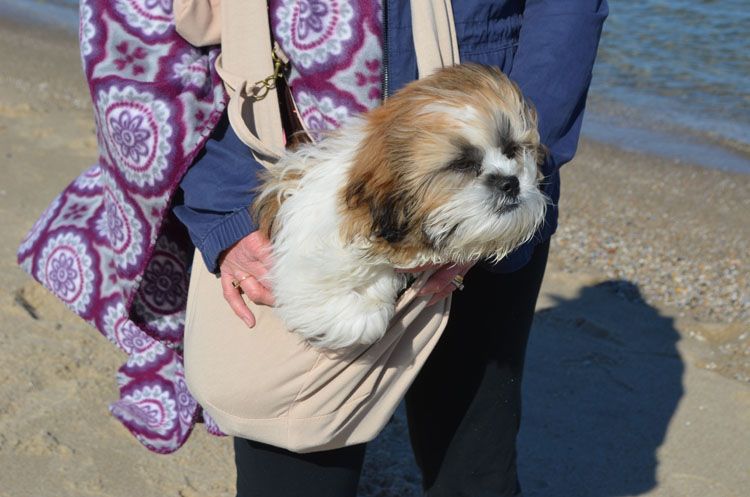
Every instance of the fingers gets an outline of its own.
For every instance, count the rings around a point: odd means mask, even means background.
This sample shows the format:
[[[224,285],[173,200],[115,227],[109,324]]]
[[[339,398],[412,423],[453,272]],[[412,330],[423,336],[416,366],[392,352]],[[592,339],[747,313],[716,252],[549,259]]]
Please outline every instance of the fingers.
[[[248,327],[253,328],[255,325],[255,318],[254,316],[246,304],[240,292],[234,288],[232,282],[234,278],[232,274],[222,272],[221,277],[222,292],[225,299],[235,314],[243,320]]]
[[[463,275],[469,268],[465,266],[455,265],[444,265],[430,277],[418,295],[421,296],[432,294],[440,293],[445,289],[452,287],[451,291],[455,290],[456,286],[452,282],[455,276],[459,274]]]
[[[453,264],[446,265],[437,270],[428,280],[423,288],[418,295],[421,296],[432,294],[432,297],[426,306],[430,306],[446,298],[454,292],[458,287],[454,282],[454,278],[459,275],[464,276],[474,264],[468,264],[462,265]]]
[[[444,299],[451,295],[456,288],[455,285],[450,284],[454,288],[447,288],[440,292],[434,294],[428,303],[427,307],[431,306]]]
[[[272,306],[276,302],[270,291],[270,289],[263,285],[263,283],[252,277],[248,277],[240,282],[240,287],[243,293],[245,293],[250,300],[256,304]]]
[[[227,252],[227,254],[219,265],[221,272],[233,275],[235,279],[239,279],[243,276],[249,274],[255,278],[262,281],[268,272],[269,267],[258,259],[248,257],[247,254],[243,254],[239,248],[235,248]]]
[[[244,276],[250,275],[264,287],[270,291],[270,284],[265,278],[273,262],[270,241],[261,233],[256,231],[238,241],[223,253],[219,261],[219,266],[222,273],[231,275],[234,279],[239,280]],[[248,296],[253,294],[253,286],[248,286]],[[267,300],[267,297],[262,297],[262,300]]]
[[[270,282],[265,277],[267,276],[269,268],[259,262],[246,262],[240,266],[236,265],[227,264],[221,268],[222,271],[233,275],[235,280],[240,280],[245,276],[249,275],[265,287],[270,289]]]

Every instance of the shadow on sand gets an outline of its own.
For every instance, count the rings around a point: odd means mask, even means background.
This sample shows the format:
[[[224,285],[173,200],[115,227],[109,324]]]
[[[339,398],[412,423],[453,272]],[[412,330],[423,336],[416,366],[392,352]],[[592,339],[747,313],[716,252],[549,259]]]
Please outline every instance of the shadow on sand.
[[[537,312],[527,355],[524,383],[524,411],[519,444],[519,471],[525,497],[610,497],[641,494],[655,488],[658,451],[683,392],[682,377],[684,367],[676,348],[679,337],[671,319],[644,303],[636,286],[624,281],[609,281],[582,289],[574,299],[556,299],[556,305]]]
[[[527,354],[524,383],[524,408],[518,455],[520,479],[526,497],[610,497],[639,495],[655,489],[659,450],[671,419],[683,394],[682,379],[684,367],[676,348],[679,337],[671,320],[643,301],[636,286],[626,281],[610,281],[584,287],[572,298],[555,298],[536,314]],[[418,497],[422,495],[419,472],[414,462],[409,444],[404,409],[402,404],[382,434],[368,445],[367,457],[358,495],[362,497]]]

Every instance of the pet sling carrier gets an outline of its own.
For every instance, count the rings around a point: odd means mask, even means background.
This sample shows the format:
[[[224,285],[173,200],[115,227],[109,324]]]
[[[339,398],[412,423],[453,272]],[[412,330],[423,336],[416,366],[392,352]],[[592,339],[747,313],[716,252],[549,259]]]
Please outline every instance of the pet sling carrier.
[[[206,270],[200,254],[196,253],[190,283],[185,338],[185,367],[189,390],[225,433],[266,443],[298,452],[331,449],[372,440],[386,424],[439,338],[447,322],[450,298],[426,308],[430,296],[416,297],[429,275],[424,273],[398,300],[394,316],[384,337],[373,344],[332,351],[312,347],[295,333],[289,332],[270,307],[249,304],[257,325],[251,330],[233,313],[223,298],[220,280]],[[221,5],[222,39],[247,41],[230,46],[225,45],[217,67],[232,93],[228,106],[230,122],[238,135],[253,151],[262,164],[283,147],[280,113],[276,98],[253,99],[254,84],[273,72],[271,39],[268,19],[256,13],[265,11],[265,1],[224,0]],[[441,1],[412,0],[414,34],[420,77],[446,65],[456,64],[458,60],[450,3]]]

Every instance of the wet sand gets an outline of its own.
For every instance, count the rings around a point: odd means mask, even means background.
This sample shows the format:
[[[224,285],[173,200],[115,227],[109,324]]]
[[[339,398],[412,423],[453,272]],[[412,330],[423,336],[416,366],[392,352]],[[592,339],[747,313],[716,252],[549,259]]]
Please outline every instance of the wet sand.
[[[127,358],[104,338],[70,312],[15,265],[15,249],[38,216],[59,191],[96,160],[96,141],[90,104],[74,36],[27,28],[2,21],[0,28],[0,158],[0,215],[5,234],[0,245],[0,440],[0,496],[31,496],[232,495],[234,473],[230,440],[209,436],[199,426],[184,448],[170,456],[155,455],[142,448],[107,411],[107,403],[118,398],[114,373]],[[688,382],[680,405],[711,397],[715,410],[728,413],[750,400],[750,225],[745,217],[750,207],[750,176],[723,173],[583,140],[578,157],[564,168],[560,231],[556,235],[535,332],[540,339],[561,332],[580,349],[592,338],[628,343],[627,328],[642,330],[643,319],[667,323],[674,342],[665,361],[680,361],[672,380]],[[673,458],[667,451],[674,426],[683,422],[676,404],[665,410],[665,442],[649,448],[680,477],[656,480],[633,495],[718,495],[742,495],[742,482],[750,483],[750,474],[733,471],[721,484],[728,491],[689,493],[704,477],[693,471],[709,455],[712,460],[743,461],[730,439],[742,440],[741,430],[723,434],[707,417],[705,428],[694,432],[689,447]],[[418,495],[418,475],[408,451],[402,412],[370,448],[359,494],[370,497]],[[528,359],[530,412],[527,433],[545,434],[534,417],[536,391],[574,371],[575,363],[560,361],[562,375],[540,369],[541,356],[535,353]],[[529,469],[529,495],[560,497],[558,492]],[[608,323],[606,310],[632,309],[633,323],[620,316]],[[589,362],[610,376],[621,374],[595,355]],[[534,443],[529,443],[521,466],[533,467]]]

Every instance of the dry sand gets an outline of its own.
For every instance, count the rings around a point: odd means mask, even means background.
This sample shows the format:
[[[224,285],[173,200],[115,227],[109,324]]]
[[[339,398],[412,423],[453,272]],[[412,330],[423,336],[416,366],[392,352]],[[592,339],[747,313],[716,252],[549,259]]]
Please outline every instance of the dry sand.
[[[734,175],[622,151],[613,147],[584,142],[576,161],[564,168],[561,228],[555,241],[528,366],[527,409],[520,463],[529,495],[573,497],[589,495],[740,496],[750,487],[750,455],[747,449],[750,399],[750,225],[745,218],[750,206],[750,176]],[[36,218],[61,189],[96,160],[96,143],[88,93],[81,71],[75,38],[0,21],[0,218],[5,235],[0,246],[0,463],[0,496],[153,496],[232,495],[234,473],[230,440],[207,435],[199,426],[185,447],[172,456],[157,456],[142,448],[108,412],[105,405],[118,396],[113,372],[126,360],[109,342],[71,313],[15,265],[15,249]],[[540,414],[559,394],[534,395],[546,388],[565,389],[565,380],[583,367],[592,367],[631,393],[639,390],[606,356],[599,342],[623,349],[630,340],[628,329],[658,340],[672,340],[667,352],[652,353],[642,363],[664,356],[664,364],[671,364],[673,402],[664,406],[659,435],[627,461],[643,470],[639,485],[598,490],[576,445],[604,450],[604,455],[623,454],[617,439],[600,446],[583,435],[566,439],[566,432]],[[364,496],[418,496],[418,475],[409,456],[401,411],[381,437],[370,446],[360,494]],[[596,350],[581,361],[549,361],[542,351],[555,340],[564,340],[575,348]],[[568,466],[555,469],[545,439],[564,441]],[[606,474],[597,480],[600,488],[609,488]],[[669,325],[649,329],[643,322]],[[653,391],[656,405],[665,396]]]

